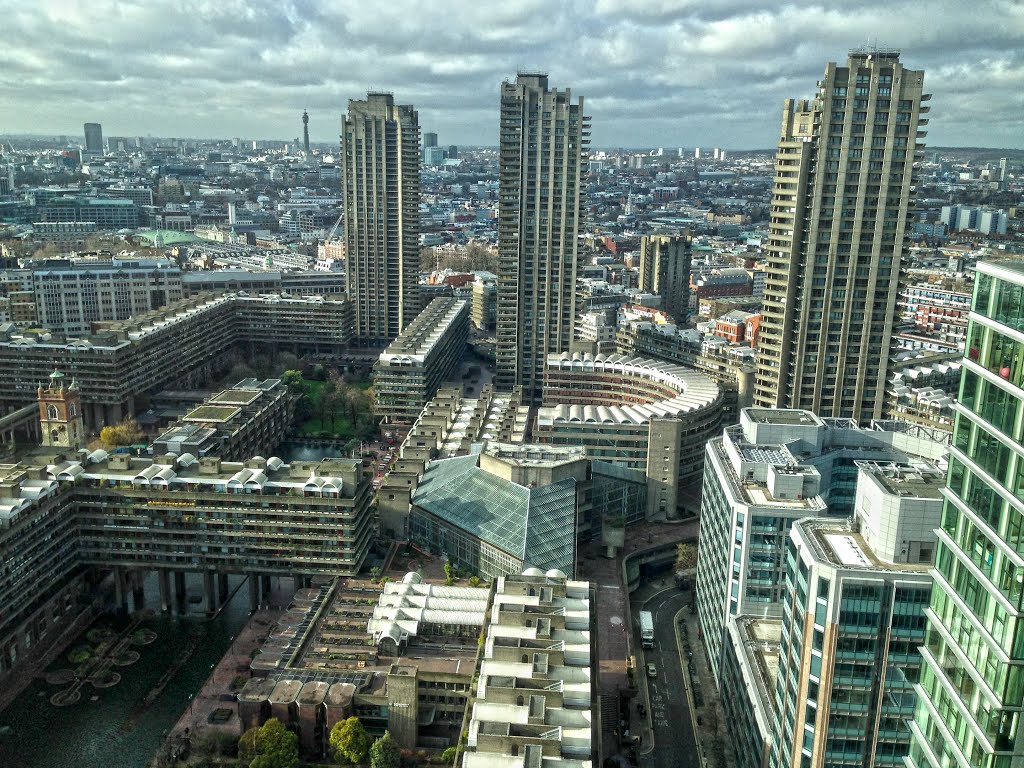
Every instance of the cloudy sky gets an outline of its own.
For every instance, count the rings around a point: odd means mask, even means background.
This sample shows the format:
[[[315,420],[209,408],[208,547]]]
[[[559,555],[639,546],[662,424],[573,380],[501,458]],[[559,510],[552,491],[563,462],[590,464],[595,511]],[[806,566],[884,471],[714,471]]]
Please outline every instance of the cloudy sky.
[[[361,98],[367,89],[388,90],[419,109],[422,130],[438,132],[442,144],[496,144],[498,85],[521,69],[548,71],[552,84],[584,96],[593,121],[593,146],[719,146],[735,149],[771,147],[777,131],[784,97],[809,97],[828,60],[844,61],[848,49],[867,44],[900,48],[905,66],[926,69],[925,90],[934,93],[927,144],[1024,148],[1024,3],[1019,0],[828,0],[359,0],[0,0],[0,133],[38,132],[81,136],[83,122],[102,122],[105,135],[292,138],[301,134],[301,110],[309,109],[312,141],[336,142],[339,118],[349,98]]]

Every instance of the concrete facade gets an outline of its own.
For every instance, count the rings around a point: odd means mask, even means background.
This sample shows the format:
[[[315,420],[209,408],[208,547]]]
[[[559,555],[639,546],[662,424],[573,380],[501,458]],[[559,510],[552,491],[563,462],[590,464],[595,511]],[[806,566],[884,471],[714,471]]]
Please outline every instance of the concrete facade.
[[[464,354],[469,331],[470,303],[464,300],[452,298],[437,298],[386,348],[374,365],[373,376],[376,412],[383,417],[385,424],[412,425],[422,410],[457,368]]]
[[[775,169],[755,404],[762,407],[806,408],[824,417],[847,417],[864,423],[882,417],[905,234],[912,225],[916,178],[913,162],[923,156],[928,94],[923,94],[923,71],[904,69],[897,51],[874,49],[851,51],[845,66],[828,63],[813,101],[785,101]]]
[[[299,299],[229,295],[214,297],[209,294],[181,300],[160,310],[136,316],[130,320],[100,324],[93,335],[83,338],[14,331],[0,333],[0,408],[22,407],[35,399],[36,384],[47,379],[55,365],[68,376],[76,378],[81,388],[87,426],[95,430],[106,424],[115,423],[134,412],[136,397],[162,389],[173,383],[190,387],[216,370],[227,351],[240,345],[244,350],[274,355],[277,351],[335,353],[347,348],[351,335],[351,306],[347,300]]]
[[[576,283],[578,267],[578,238],[584,213],[582,184],[589,142],[589,118],[583,112],[583,98],[573,104],[571,91],[550,89],[546,74],[519,74],[514,83],[504,82],[501,87],[498,240],[499,245],[497,311],[497,387],[505,392],[521,385],[526,403],[539,402],[547,355],[570,350],[576,311]]]
[[[548,356],[542,407],[538,409],[532,437],[542,443],[586,446],[589,457],[647,471],[652,481],[647,499],[649,519],[676,515],[675,487],[701,476],[705,442],[720,430],[723,395],[717,384],[700,374],[669,363],[647,359],[613,356],[572,355],[566,354]]]
[[[692,255],[691,238],[687,235],[644,235],[641,239],[639,274],[639,286],[641,290],[661,296],[663,310],[673,317],[678,324],[685,325],[689,317],[690,271]]]
[[[396,338],[418,315],[417,288],[419,261],[419,209],[420,179],[418,114],[411,105],[398,105],[391,94],[370,92],[365,100],[349,100],[347,115],[342,120],[341,168],[347,268],[346,275],[347,294],[354,307],[354,337],[368,342],[386,343]]]

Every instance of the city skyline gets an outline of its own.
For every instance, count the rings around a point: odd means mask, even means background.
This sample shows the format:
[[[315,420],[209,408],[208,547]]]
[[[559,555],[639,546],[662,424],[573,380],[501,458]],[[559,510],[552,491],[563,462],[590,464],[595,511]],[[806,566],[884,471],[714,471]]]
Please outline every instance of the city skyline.
[[[117,15],[102,2],[71,9],[52,2],[30,8],[0,0],[8,32],[0,82],[0,134],[52,132],[76,137],[84,121],[101,122],[109,135],[299,137],[303,109],[310,112],[311,141],[336,144],[344,104],[368,90],[388,90],[402,103],[416,103],[424,129],[439,133],[441,144],[497,145],[496,95],[507,73],[534,68],[587,94],[596,146],[720,146],[730,149],[770,149],[784,98],[810,96],[805,85],[822,76],[822,64],[866,43],[899,48],[909,65],[929,72],[926,87],[946,108],[932,123],[930,145],[1024,148],[1019,122],[1024,65],[1018,54],[1024,7],[999,0],[937,10],[912,3],[818,6],[800,3],[779,8],[751,1],[699,8],[688,2],[597,3],[591,10],[572,3],[552,11],[531,0],[494,9],[424,5],[329,9],[311,1],[240,6],[196,4],[187,17],[161,4],[119,6]],[[167,113],[175,103],[188,104],[188,110]]]

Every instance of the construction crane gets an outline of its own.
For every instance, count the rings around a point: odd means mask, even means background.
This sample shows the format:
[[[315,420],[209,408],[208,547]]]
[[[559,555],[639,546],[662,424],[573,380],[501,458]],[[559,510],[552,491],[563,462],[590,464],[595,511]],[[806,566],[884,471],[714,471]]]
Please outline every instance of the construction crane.
[[[342,222],[345,213],[342,213],[337,220],[325,238],[325,247],[333,238],[336,233]]]
[[[333,258],[330,247],[341,224],[344,216],[342,213],[327,234],[322,247],[322,253],[324,258]]]

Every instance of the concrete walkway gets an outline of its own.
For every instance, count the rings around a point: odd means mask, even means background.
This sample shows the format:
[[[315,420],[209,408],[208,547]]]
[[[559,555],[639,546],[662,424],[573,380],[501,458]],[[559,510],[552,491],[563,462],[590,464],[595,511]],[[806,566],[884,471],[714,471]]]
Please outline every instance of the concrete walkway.
[[[249,665],[255,651],[259,649],[284,612],[295,591],[293,579],[274,577],[272,590],[266,598],[268,605],[253,613],[246,625],[237,634],[228,650],[213,668],[202,687],[190,700],[188,705],[175,725],[168,733],[164,746],[150,766],[174,765],[166,759],[183,747],[195,747],[209,732],[223,733],[237,740],[241,735],[236,700],[226,698],[237,692],[232,685],[238,677],[247,679],[251,676]],[[208,723],[209,715],[218,708],[232,709],[233,715],[225,724]],[[246,599],[247,590],[240,588],[234,599]]]

